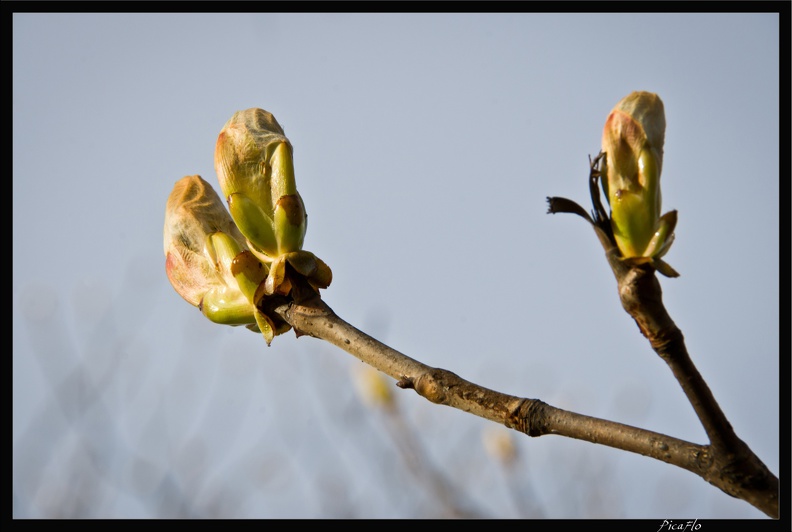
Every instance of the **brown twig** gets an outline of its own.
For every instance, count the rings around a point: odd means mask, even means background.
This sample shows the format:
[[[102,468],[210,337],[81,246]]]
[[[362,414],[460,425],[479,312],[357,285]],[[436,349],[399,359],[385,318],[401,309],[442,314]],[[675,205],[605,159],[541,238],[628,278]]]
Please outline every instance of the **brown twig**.
[[[755,473],[749,476],[743,475],[741,482],[736,482],[736,476],[723,475],[721,455],[714,454],[710,446],[699,445],[646,430],[558,409],[539,400],[513,396],[488,389],[470,382],[447,370],[428,366],[401,353],[371,337],[343,320],[327,305],[315,291],[306,288],[307,297],[300,297],[300,304],[292,302],[280,305],[273,310],[294,328],[298,335],[307,335],[327,341],[395,379],[399,387],[413,390],[431,402],[452,407],[504,425],[534,437],[545,435],[559,435],[599,444],[651,457],[693,472],[729,494],[747,501],[771,516],[777,516],[777,479],[773,506],[772,497],[774,477],[760,464],[732,460],[731,465],[744,464],[737,472]],[[768,479],[767,486],[761,487],[760,479]],[[756,475],[763,468],[767,475]],[[750,486],[744,483],[753,478]]]

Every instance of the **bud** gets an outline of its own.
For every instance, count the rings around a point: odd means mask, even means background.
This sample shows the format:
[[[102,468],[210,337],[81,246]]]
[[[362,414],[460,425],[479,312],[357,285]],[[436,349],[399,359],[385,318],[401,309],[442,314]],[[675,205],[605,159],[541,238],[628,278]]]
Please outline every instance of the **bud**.
[[[164,252],[166,256],[166,272],[171,283],[177,292],[192,305],[199,306],[206,292],[213,288],[226,285],[226,280],[218,267],[218,252],[210,236],[219,232],[225,235],[240,248],[244,245],[244,237],[240,234],[220,199],[210,185],[198,175],[184,177],[175,183],[166,205],[164,232]],[[220,250],[223,254],[228,252],[227,245]]]
[[[679,276],[676,271],[660,259],[669,249],[674,239],[674,230],[677,219],[677,211],[671,211],[661,216],[661,200],[660,177],[662,169],[664,138],[666,125],[663,102],[656,94],[640,91],[626,96],[613,108],[605,123],[602,140],[602,150],[605,154],[602,171],[603,177],[602,184],[611,209],[611,223],[616,242],[624,258],[631,259],[638,263],[650,262],[662,273],[670,277]]]
[[[332,279],[331,269],[312,253],[302,250],[307,223],[307,217],[303,201],[297,190],[293,166],[292,147],[283,130],[272,114],[261,109],[251,108],[234,114],[221,131],[216,144],[215,163],[221,188],[227,198],[231,215],[247,241],[250,252],[269,266],[269,275],[258,296],[288,295],[293,287],[286,270],[287,262],[316,289],[328,287]]]
[[[254,302],[255,291],[267,275],[267,270],[246,248],[244,236],[237,229],[219,197],[208,183],[197,175],[184,177],[175,184],[166,204],[164,235],[164,250],[166,257],[166,273],[173,287],[187,301],[200,309],[203,314],[213,322],[230,325],[247,325],[249,329],[262,332],[269,345],[276,332],[272,321],[257,311]]]
[[[176,291],[213,321],[232,325],[245,324],[252,330],[261,332],[269,345],[274,337],[292,328],[276,311],[289,299],[303,301],[329,285],[332,279],[331,269],[312,253],[302,250],[307,223],[305,207],[296,187],[291,144],[273,115],[261,109],[252,108],[234,114],[219,133],[215,150],[215,166],[222,191],[228,205],[227,211],[221,199],[200,176],[188,176],[177,182],[167,202],[164,238],[167,274]]]
[[[231,215],[248,242],[250,250],[263,261],[270,262],[282,254],[298,251],[302,248],[307,224],[307,218],[303,202],[296,188],[292,156],[292,147],[283,130],[272,114],[261,109],[251,108],[234,114],[220,132],[215,148],[215,166],[222,191],[228,202]]]

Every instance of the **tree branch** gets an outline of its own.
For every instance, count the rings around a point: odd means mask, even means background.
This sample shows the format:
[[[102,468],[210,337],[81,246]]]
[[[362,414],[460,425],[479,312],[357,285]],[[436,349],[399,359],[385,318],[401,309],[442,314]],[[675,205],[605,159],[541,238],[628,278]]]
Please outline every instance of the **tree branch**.
[[[663,305],[661,287],[652,268],[648,265],[632,266],[625,271],[614,266],[622,307],[633,317],[642,333],[649,341],[653,349],[668,365],[688,399],[702,424],[710,441],[700,476],[730,495],[745,500],[772,517],[778,518],[778,480],[765,465],[736,434],[714,397],[709,387],[689,356],[682,333],[676,326]]]
[[[652,263],[623,259],[615,241],[609,218],[599,198],[599,162],[603,156],[601,152],[590,164],[589,187],[594,209],[590,215],[575,202],[564,198],[548,198],[550,213],[569,212],[583,217],[594,229],[617,281],[618,291],[623,308],[634,320],[657,354],[666,361],[701,422],[710,441],[710,445],[699,445],[646,430],[559,409],[538,400],[504,394],[472,383],[447,370],[428,366],[389,347],[344,321],[322,300],[318,290],[303,276],[287,265],[292,290],[290,296],[264,298],[258,310],[290,325],[298,336],[309,335],[332,343],[369,365],[397,380],[397,387],[414,390],[429,401],[459,409],[535,437],[550,434],[565,436],[651,457],[692,472],[731,496],[744,500],[773,518],[778,518],[778,479],[736,434],[688,354],[682,335],[663,305],[661,288]]]
[[[562,410],[537,399],[522,398],[491,390],[466,380],[450,371],[425,365],[382,343],[341,319],[310,286],[301,291],[298,283],[295,287],[296,301],[281,304],[272,310],[295,329],[298,336],[307,335],[329,342],[396,380],[399,387],[414,390],[429,401],[459,409],[535,437],[545,435],[565,436],[647,456],[685,469],[701,477],[731,495],[747,501],[772,517],[778,517],[777,481],[758,460],[747,460],[752,454],[745,446],[742,454],[724,456],[709,446],[699,445],[643,429]]]

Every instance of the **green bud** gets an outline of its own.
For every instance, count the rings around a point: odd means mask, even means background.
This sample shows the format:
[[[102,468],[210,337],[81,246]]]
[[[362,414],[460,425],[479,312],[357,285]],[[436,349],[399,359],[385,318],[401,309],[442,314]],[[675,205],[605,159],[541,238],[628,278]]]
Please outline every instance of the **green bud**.
[[[611,224],[616,242],[624,258],[642,262],[655,262],[668,251],[673,240],[676,221],[676,210],[660,217],[661,207],[660,175],[662,170],[664,139],[666,125],[663,103],[657,95],[649,92],[634,92],[621,100],[610,113],[603,129],[602,150],[605,154],[602,170],[603,178],[602,184],[611,209]],[[664,263],[657,270],[669,276],[679,275],[668,265]]]
[[[221,188],[228,201],[231,215],[241,231],[249,241],[251,250],[263,259],[258,253],[264,254],[270,262],[281,254],[299,250],[302,246],[306,227],[305,209],[296,187],[291,144],[273,115],[261,109],[251,108],[234,114],[222,129],[217,141],[215,152],[215,165]]]
[[[166,257],[166,273],[172,285],[181,296],[192,305],[198,307],[205,316],[213,322],[230,325],[257,325],[259,312],[253,302],[253,295],[266,276],[266,269],[246,248],[244,236],[237,229],[219,197],[208,183],[198,175],[184,177],[175,184],[166,204],[164,235],[164,250]],[[252,257],[243,269],[237,265],[243,261],[237,257]]]
[[[218,195],[197,175],[178,182],[168,201],[165,232],[166,271],[171,282],[179,294],[202,311],[211,321],[247,327],[262,334],[269,345],[274,337],[289,330],[291,326],[273,311],[292,291],[294,276],[303,276],[314,289],[327,288],[332,278],[330,268],[311,253],[302,250],[307,223],[304,203],[297,190],[294,175],[292,148],[281,127],[271,114],[261,109],[249,109],[234,114],[220,132],[215,148],[215,165],[222,191],[228,205],[227,212]],[[281,296],[280,300],[264,301],[267,296]]]

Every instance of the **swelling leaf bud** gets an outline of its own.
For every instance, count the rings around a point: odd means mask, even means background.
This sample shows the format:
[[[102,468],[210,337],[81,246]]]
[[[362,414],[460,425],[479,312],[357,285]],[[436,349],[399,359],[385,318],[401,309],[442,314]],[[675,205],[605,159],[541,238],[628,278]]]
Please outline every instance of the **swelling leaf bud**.
[[[624,258],[639,263],[651,262],[659,272],[670,277],[679,276],[676,271],[660,259],[669,249],[673,241],[677,215],[675,210],[661,216],[661,200],[660,177],[662,169],[664,138],[666,125],[663,102],[655,93],[639,91],[630,94],[617,103],[607,118],[603,131],[602,150],[605,154],[602,171],[603,178],[602,183],[611,211],[611,224],[616,242]]]
[[[267,263],[282,254],[300,250],[302,246],[307,224],[305,209],[296,187],[292,155],[292,147],[282,128],[271,113],[258,108],[251,108],[234,114],[220,132],[215,148],[215,165],[221,189],[228,201],[231,215],[242,233],[247,238],[251,251]]]
[[[274,337],[292,329],[276,310],[289,301],[299,303],[314,297],[331,283],[332,273],[329,267],[312,253],[302,250],[307,223],[305,207],[296,187],[291,144],[273,115],[261,109],[251,108],[234,114],[219,133],[215,149],[215,165],[221,189],[228,205],[227,211],[221,199],[200,176],[188,176],[177,182],[167,201],[164,236],[167,276],[177,292],[192,305],[196,306],[213,322],[235,325],[245,325],[251,330],[262,333],[269,346]]]
[[[233,271],[234,259],[245,250],[245,240],[234,224],[219,197],[207,182],[197,175],[184,177],[175,184],[166,204],[164,235],[164,250],[166,258],[166,273],[174,289],[190,304],[199,308],[203,314],[213,322],[230,325],[256,325],[258,314],[251,295],[256,289],[246,286],[249,295],[242,291]],[[255,269],[251,264],[244,273],[251,277],[258,275],[260,283],[266,274],[250,274]]]

